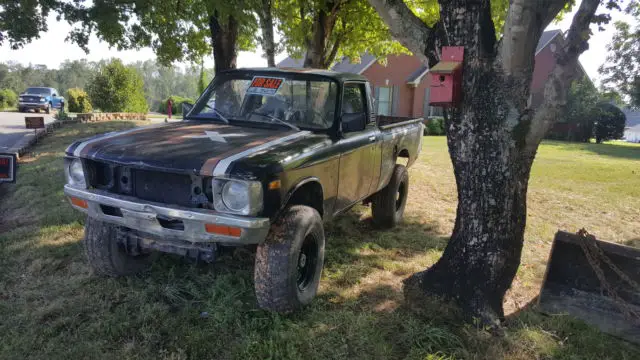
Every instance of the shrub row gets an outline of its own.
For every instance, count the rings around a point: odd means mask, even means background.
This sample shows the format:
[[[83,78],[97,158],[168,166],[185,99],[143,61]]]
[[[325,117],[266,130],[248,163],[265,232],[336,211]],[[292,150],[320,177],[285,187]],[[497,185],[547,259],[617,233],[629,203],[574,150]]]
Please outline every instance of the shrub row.
[[[173,104],[172,107],[172,114],[182,114],[182,103],[186,102],[191,103],[195,102],[193,99],[181,97],[182,96],[173,95],[168,98],[162,101],[160,104],[158,111],[163,114],[167,114],[167,104],[169,99],[171,99]]]
[[[18,98],[14,91],[10,89],[0,89],[0,109],[12,107],[16,107]]]

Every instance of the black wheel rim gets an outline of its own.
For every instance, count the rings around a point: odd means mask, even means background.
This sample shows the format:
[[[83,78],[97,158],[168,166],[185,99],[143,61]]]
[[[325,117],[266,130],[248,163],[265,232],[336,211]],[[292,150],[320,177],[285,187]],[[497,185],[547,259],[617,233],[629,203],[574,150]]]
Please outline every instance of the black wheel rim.
[[[396,197],[395,206],[396,211],[400,210],[403,204],[406,197],[406,184],[405,182],[401,182],[396,193]]]
[[[297,270],[297,286],[300,291],[305,291],[308,287],[313,282],[316,275],[316,267],[318,259],[318,242],[312,235],[308,235],[305,239],[298,255]]]

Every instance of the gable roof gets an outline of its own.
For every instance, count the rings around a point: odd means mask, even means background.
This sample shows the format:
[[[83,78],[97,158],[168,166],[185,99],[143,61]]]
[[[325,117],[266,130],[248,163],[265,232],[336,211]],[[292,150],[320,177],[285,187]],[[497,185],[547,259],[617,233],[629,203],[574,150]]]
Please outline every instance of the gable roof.
[[[294,58],[288,56],[277,64],[276,67],[281,68],[303,68],[303,64],[304,60],[303,58],[298,59]]]
[[[368,68],[376,61],[376,57],[368,53],[364,53],[364,54],[360,56],[360,63],[351,63],[347,57],[343,57],[341,61],[335,64],[332,68],[333,71],[340,72],[348,72],[357,74],[361,74]]]
[[[556,30],[551,30],[543,32],[537,45],[535,53],[536,55],[543,49],[557,36],[562,34],[562,31],[558,29],[554,29]]]

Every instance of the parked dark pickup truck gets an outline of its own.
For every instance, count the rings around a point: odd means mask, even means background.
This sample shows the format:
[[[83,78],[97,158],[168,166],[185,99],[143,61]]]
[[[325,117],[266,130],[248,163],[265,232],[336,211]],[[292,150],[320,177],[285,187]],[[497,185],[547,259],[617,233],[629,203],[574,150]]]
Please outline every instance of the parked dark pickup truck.
[[[396,164],[398,157],[407,158],[407,167],[415,161],[421,149],[423,120],[375,116],[370,86],[363,76],[319,70],[242,69],[218,73],[214,80],[181,122],[136,128],[75,142],[66,151],[65,168],[67,180],[64,191],[74,207],[88,214],[84,242],[89,262],[98,273],[115,277],[142,271],[148,264],[151,250],[174,253],[213,262],[218,246],[258,244],[254,273],[256,296],[261,307],[282,312],[292,311],[309,302],[316,294],[323,265],[325,241],[323,223],[360,202],[371,203],[374,223],[382,227],[392,227],[401,220],[406,203],[409,183],[406,166]]]

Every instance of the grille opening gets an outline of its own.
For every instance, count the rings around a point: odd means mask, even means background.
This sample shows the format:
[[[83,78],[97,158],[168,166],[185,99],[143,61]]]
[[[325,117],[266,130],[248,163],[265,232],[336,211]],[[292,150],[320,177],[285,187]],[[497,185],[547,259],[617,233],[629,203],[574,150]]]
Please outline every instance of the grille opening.
[[[109,187],[112,185],[113,178],[113,174],[112,169],[108,164],[97,162],[91,161],[90,166],[92,169],[93,181],[92,185],[96,186],[100,188]]]
[[[157,219],[159,223],[163,228],[167,228],[167,229],[184,231],[184,224],[182,220],[174,219],[171,218],[158,215]]]
[[[105,205],[100,205],[100,207],[102,211],[105,215],[120,217],[123,217],[123,215],[120,209],[119,208]]]

